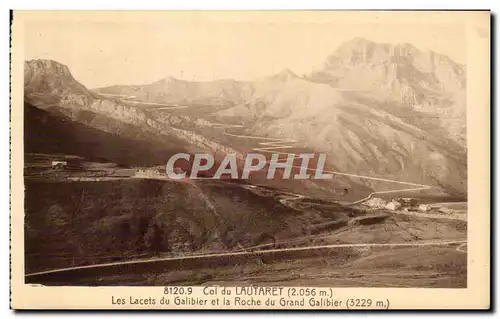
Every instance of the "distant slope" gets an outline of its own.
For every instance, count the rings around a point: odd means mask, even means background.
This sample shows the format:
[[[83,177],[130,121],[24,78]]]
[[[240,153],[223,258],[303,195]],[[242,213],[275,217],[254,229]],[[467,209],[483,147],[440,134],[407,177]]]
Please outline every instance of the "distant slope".
[[[30,69],[25,92],[26,98],[35,106],[49,110],[54,107],[71,119],[110,133],[135,139],[161,141],[179,139],[193,150],[211,150],[214,146],[226,153],[237,151],[217,142],[217,135],[206,135],[190,130],[200,117],[195,108],[189,109],[180,117],[163,113],[147,112],[114,98],[107,98],[106,94],[134,96],[136,100],[196,106],[203,105],[205,114],[213,106],[213,115],[221,121],[238,121],[246,126],[246,134],[281,138],[294,139],[297,146],[328,153],[328,166],[347,173],[390,178],[396,180],[432,185],[451,195],[464,196],[467,191],[466,102],[466,80],[465,67],[454,62],[448,57],[432,52],[424,52],[409,44],[392,45],[356,38],[341,45],[319,68],[303,78],[288,70],[254,82],[242,82],[231,80],[221,80],[210,82],[189,82],[169,77],[148,85],[117,86],[88,91],[76,82],[65,68],[54,62],[27,62],[26,68]],[[89,111],[99,116],[89,121],[84,115]],[[369,186],[374,186],[367,180],[359,180]],[[172,129],[173,123],[183,129],[179,130]]]
[[[440,187],[451,194],[462,195],[466,192],[467,171],[466,150],[461,144],[447,136],[447,129],[441,126],[438,119],[431,118],[408,106],[401,105],[394,101],[382,100],[373,95],[339,90],[324,84],[315,84],[302,79],[295,79],[279,84],[279,88],[258,99],[266,106],[254,128],[255,135],[273,136],[298,140],[297,144],[328,153],[329,163],[336,167],[338,171],[370,176],[376,176],[417,183],[428,184]]]
[[[56,153],[77,155],[90,159],[103,158],[121,164],[141,164],[145,165],[162,164],[173,154],[183,150],[180,146],[161,144],[152,142],[135,140],[93,128],[67,118],[61,115],[55,115],[25,103],[24,110],[24,142],[25,152],[34,153]]]
[[[342,44],[336,52],[329,57],[321,68],[304,77],[299,77],[286,70],[274,76],[253,83],[253,96],[243,104],[218,113],[222,118],[245,114],[255,122],[254,131],[256,135],[265,135],[296,139],[298,144],[327,152],[330,163],[340,171],[372,176],[383,176],[397,180],[434,185],[450,194],[463,196],[466,192],[467,176],[466,123],[465,90],[466,86],[465,67],[454,62],[449,58],[433,52],[425,53],[408,44],[394,45],[379,43],[357,38]]]
[[[135,158],[130,164],[149,163],[159,165],[165,164],[166,159],[162,156],[147,157],[153,153],[164,154],[164,150],[182,150],[186,152],[207,151],[236,152],[231,149],[208,139],[202,135],[187,131],[173,128],[171,124],[179,120],[178,116],[173,118],[168,114],[143,110],[113,98],[108,98],[89,91],[81,84],[73,78],[67,67],[55,61],[47,60],[32,60],[25,62],[25,101],[29,104],[67,121],[82,124],[86,127],[94,129],[107,136],[114,136],[123,139],[130,148],[126,147],[124,152],[138,153],[132,156],[124,156],[130,159]],[[114,145],[108,145],[112,141],[102,141],[100,148],[104,150],[107,148],[114,149]],[[39,111],[34,117],[42,115]],[[142,150],[150,150],[141,153]]]
[[[135,100],[148,101],[158,103],[189,105],[201,105],[230,106],[244,102],[244,94],[246,90],[250,89],[249,83],[230,80],[219,80],[211,82],[190,82],[177,79],[171,77],[167,77],[153,83],[146,85],[116,86],[95,89],[94,92],[98,94],[111,94],[133,96]]]

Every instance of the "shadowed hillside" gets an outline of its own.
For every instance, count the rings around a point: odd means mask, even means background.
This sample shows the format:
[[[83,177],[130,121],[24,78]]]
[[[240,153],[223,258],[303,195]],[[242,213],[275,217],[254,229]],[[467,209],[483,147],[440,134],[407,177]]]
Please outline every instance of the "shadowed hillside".
[[[184,151],[181,147],[176,145],[171,141],[162,145],[153,141],[136,140],[92,128],[61,115],[52,114],[25,103],[24,128],[25,153],[55,153],[77,155],[90,159],[103,158],[118,163],[128,165],[163,165],[172,154]]]

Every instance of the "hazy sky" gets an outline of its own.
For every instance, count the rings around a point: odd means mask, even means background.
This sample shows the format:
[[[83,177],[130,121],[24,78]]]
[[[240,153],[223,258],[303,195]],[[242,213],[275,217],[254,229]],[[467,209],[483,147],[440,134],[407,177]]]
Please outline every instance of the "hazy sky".
[[[335,19],[302,20],[298,19],[245,19],[241,16],[230,19],[202,19],[192,16],[173,17],[169,15],[152,19],[131,19],[127,15],[103,19],[75,19],[67,16],[56,19],[35,19],[24,24],[25,44],[25,59],[52,59],[67,65],[76,79],[90,88],[118,84],[144,84],[169,76],[190,80],[203,81],[224,78],[248,80],[267,76],[288,68],[300,75],[309,72],[322,63],[328,55],[333,53],[339,44],[354,37],[363,37],[376,41],[394,43],[411,43],[424,51],[430,49],[447,55],[459,63],[465,63],[465,30],[462,25],[454,23],[443,24],[435,23],[423,24],[414,22],[380,23],[375,20],[369,24],[351,20],[339,22]]]

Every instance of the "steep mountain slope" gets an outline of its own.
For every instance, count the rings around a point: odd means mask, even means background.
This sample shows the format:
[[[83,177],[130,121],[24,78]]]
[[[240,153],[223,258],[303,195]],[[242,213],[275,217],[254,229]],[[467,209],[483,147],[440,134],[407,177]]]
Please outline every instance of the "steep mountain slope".
[[[434,97],[422,94],[421,87],[425,87],[430,91],[441,92],[445,92],[452,95],[465,88],[465,67],[454,62],[449,58],[432,51],[423,52],[408,43],[395,45],[384,43],[378,43],[361,38],[356,38],[342,44],[335,53],[329,56],[320,68],[311,74],[311,78],[324,76],[323,82],[327,82],[337,87],[354,88],[373,91],[378,89],[382,92],[388,92],[400,97],[400,101],[405,103],[427,101]]]
[[[134,164],[151,165],[165,162],[171,155],[184,150],[181,143],[160,143],[153,141],[138,140],[129,138],[125,136],[106,132],[85,124],[82,120],[78,121],[72,120],[61,114],[54,114],[25,103],[24,110],[24,146],[25,152],[36,153],[69,154],[76,155],[89,159],[104,159],[121,164]],[[111,124],[108,119],[107,125]]]
[[[330,163],[340,171],[372,176],[382,176],[399,180],[439,186],[451,194],[465,194],[467,180],[466,147],[465,68],[446,57],[433,52],[424,53],[409,44],[399,45],[380,44],[362,39],[355,39],[343,44],[324,64],[321,69],[303,78],[286,71],[253,84],[254,92],[252,98],[244,104],[219,113],[223,118],[236,113],[252,115],[256,119],[254,129],[256,135],[264,134],[296,139],[299,144],[320,151],[328,152]]]
[[[440,125],[446,127],[449,138],[465,146],[465,117],[466,113],[465,96],[466,83],[465,74],[465,66],[456,63],[446,56],[431,51],[423,52],[409,44],[394,45],[369,41],[365,39],[356,38],[341,45],[334,54],[328,57],[321,67],[309,76],[310,80],[329,84],[334,87],[357,91],[370,92],[380,98],[390,101],[399,105],[408,106],[428,116],[441,119]]]
[[[287,70],[255,82],[240,82],[232,80],[222,80],[210,82],[189,82],[169,77],[148,85],[107,87],[90,92],[73,79],[65,67],[58,66],[56,62],[27,61],[26,98],[37,107],[62,113],[71,119],[106,132],[145,141],[179,140],[193,151],[219,149],[226,153],[238,151],[218,142],[221,136],[210,132],[201,133],[196,131],[200,119],[198,111],[202,107],[205,112],[213,108],[212,115],[223,121],[237,121],[245,126],[245,134],[297,140],[294,145],[328,153],[328,167],[338,171],[432,185],[450,194],[463,195],[467,192],[465,67],[436,52],[423,52],[409,44],[394,45],[374,42],[357,38],[342,44],[319,69],[302,78]],[[174,115],[167,112],[151,112],[132,105],[121,99],[107,97],[107,94],[123,95],[141,101],[190,106],[182,115]],[[360,180],[369,187],[374,186],[367,180]],[[388,184],[376,187],[387,188]]]
[[[104,148],[108,148],[112,151],[115,145],[107,145],[114,138],[126,140],[118,145],[130,145],[122,151],[131,155],[124,154],[121,158],[129,160],[128,164],[150,164],[163,165],[167,159],[163,156],[157,156],[147,157],[153,153],[164,154],[166,149],[188,152],[211,150],[229,152],[233,150],[212,141],[196,133],[173,128],[170,122],[175,122],[178,118],[171,119],[170,115],[159,112],[150,112],[127,104],[119,100],[102,96],[87,90],[84,86],[74,79],[67,67],[57,62],[49,60],[33,60],[25,62],[25,102],[29,104],[30,114],[34,117],[49,118],[49,122],[59,123],[63,121],[71,127],[64,128],[72,132],[80,132],[87,130],[90,136],[101,136],[103,140],[85,144],[80,146],[87,148],[83,152],[95,153]],[[33,125],[33,133],[40,127],[42,135],[47,133],[48,126]],[[71,133],[63,143],[71,144]],[[151,150],[141,154],[135,152],[147,148]],[[133,145],[143,145],[140,147],[130,147]],[[56,116],[57,120],[48,116]],[[77,133],[80,136],[86,135]]]

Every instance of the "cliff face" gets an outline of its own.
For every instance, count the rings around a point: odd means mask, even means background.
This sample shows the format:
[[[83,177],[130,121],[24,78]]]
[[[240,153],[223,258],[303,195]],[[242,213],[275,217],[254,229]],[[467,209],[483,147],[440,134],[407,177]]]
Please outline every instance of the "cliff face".
[[[93,94],[77,81],[72,76],[67,66],[51,60],[31,60],[25,62],[24,75],[25,98],[27,102],[37,106],[46,107],[48,106],[61,105],[67,106],[88,104],[93,101]]]
[[[336,88],[365,93],[369,92],[379,100],[393,104],[400,108],[408,108],[417,111],[425,116],[439,119],[438,125],[444,128],[447,137],[465,147],[466,143],[466,77],[465,66],[456,63],[446,56],[431,51],[423,52],[409,44],[394,45],[379,43],[357,38],[342,44],[335,53],[327,58],[323,65],[309,76],[310,80],[326,83]]]
[[[363,39],[356,38],[341,45],[334,54],[328,57],[322,66],[312,75],[329,78],[329,83],[342,87],[364,89],[374,91],[381,89],[399,99],[400,102],[415,104],[430,100],[433,96],[426,96],[424,89],[447,95],[453,96],[465,89],[465,67],[454,62],[449,58],[432,51],[424,52],[409,44],[394,45],[374,42]]]

